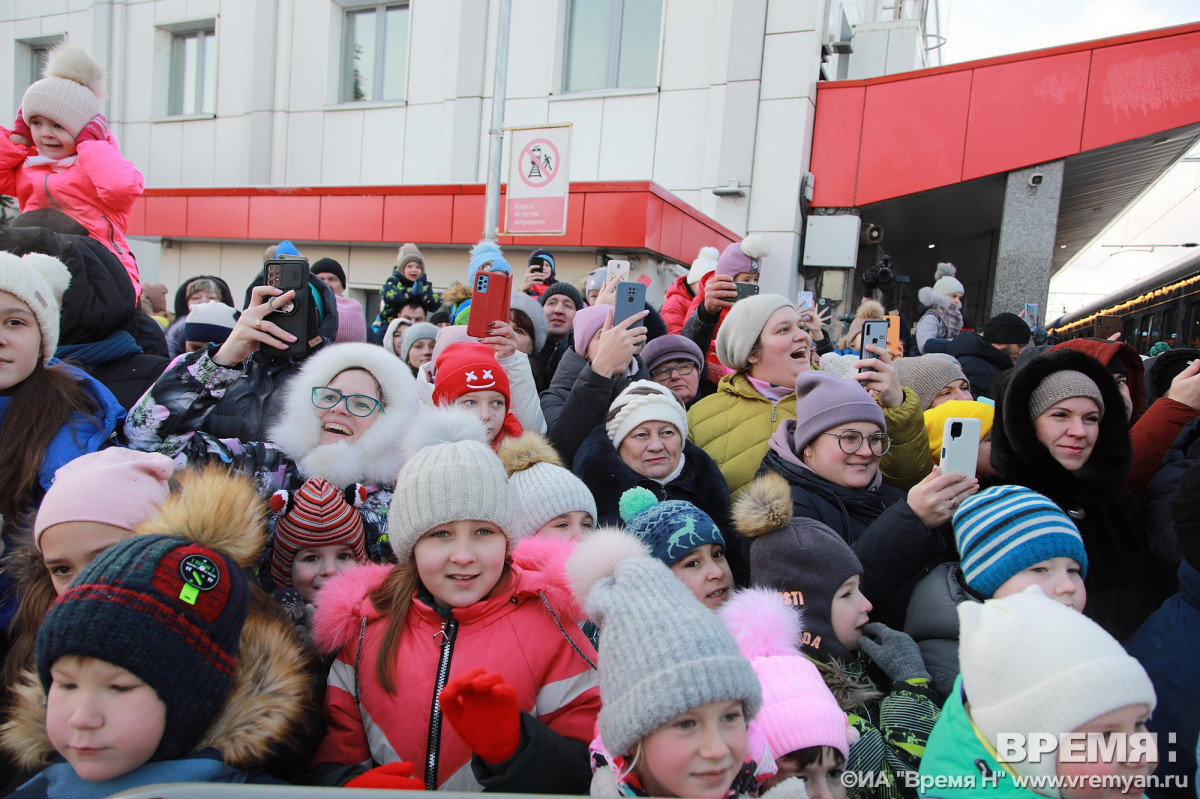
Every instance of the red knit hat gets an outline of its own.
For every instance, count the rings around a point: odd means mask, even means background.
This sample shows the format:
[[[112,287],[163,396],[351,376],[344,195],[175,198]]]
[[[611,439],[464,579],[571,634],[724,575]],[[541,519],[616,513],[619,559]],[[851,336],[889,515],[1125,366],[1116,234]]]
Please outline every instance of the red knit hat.
[[[492,350],[489,346],[476,342],[461,342],[449,346],[437,356],[434,388],[432,397],[435,405],[448,405],[465,394],[477,391],[493,390],[502,394],[507,404],[511,405],[510,386],[508,377],[496,359]]]
[[[321,478],[310,478],[291,497],[290,506],[277,522],[270,561],[270,576],[277,587],[292,587],[292,568],[295,555],[301,549],[338,545],[344,545],[351,548],[358,563],[366,563],[364,527],[360,514],[329,481]]]

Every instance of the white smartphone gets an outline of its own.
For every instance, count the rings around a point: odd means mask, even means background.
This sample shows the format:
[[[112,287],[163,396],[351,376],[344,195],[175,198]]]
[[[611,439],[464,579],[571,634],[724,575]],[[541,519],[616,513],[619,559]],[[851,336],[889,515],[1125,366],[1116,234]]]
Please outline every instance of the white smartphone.
[[[630,261],[626,260],[609,260],[607,263],[607,280],[611,280],[615,277],[620,281],[627,281],[630,270]]]
[[[969,478],[975,477],[982,427],[981,420],[977,418],[949,417],[944,423],[940,462],[940,466],[942,474],[959,473],[964,474]]]
[[[798,293],[797,305],[798,309],[802,310],[807,308],[810,309],[814,308],[814,293],[811,291],[802,291]]]

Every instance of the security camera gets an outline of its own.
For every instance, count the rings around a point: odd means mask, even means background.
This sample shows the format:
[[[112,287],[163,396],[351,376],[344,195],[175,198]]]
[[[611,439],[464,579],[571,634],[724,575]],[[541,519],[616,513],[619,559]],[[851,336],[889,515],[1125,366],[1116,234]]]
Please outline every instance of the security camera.
[[[1029,177],[1028,182],[1030,186],[1035,188],[1041,185],[1044,179],[1044,175],[1041,173],[1032,173]]]

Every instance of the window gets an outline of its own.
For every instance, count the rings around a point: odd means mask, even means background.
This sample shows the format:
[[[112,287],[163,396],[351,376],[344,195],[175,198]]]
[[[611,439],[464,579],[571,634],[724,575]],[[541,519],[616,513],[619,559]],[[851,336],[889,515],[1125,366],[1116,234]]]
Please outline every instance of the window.
[[[1188,313],[1188,320],[1184,332],[1184,341],[1182,345],[1193,348],[1200,348],[1200,301],[1195,301],[1189,306]]]
[[[171,45],[170,83],[168,106],[168,115],[190,115],[215,114],[217,76],[215,27],[173,33]]]
[[[343,56],[341,100],[345,102],[366,101],[399,101],[405,98],[407,75],[409,12],[407,5],[380,5],[355,9],[347,12]]]
[[[662,10],[662,0],[569,0],[563,89],[568,92],[601,89],[651,87],[657,85],[657,78]]]
[[[50,52],[54,45],[34,45],[30,47],[30,61],[31,69],[27,86],[42,78],[44,69]]]
[[[1177,304],[1164,309],[1162,323],[1161,340],[1167,342],[1173,347],[1178,346],[1178,317],[1179,306]]]
[[[15,40],[13,50],[14,60],[12,73],[13,81],[13,90],[18,103],[26,90],[32,83],[42,79],[45,65],[51,50],[66,38],[61,36],[46,36],[32,39]]]

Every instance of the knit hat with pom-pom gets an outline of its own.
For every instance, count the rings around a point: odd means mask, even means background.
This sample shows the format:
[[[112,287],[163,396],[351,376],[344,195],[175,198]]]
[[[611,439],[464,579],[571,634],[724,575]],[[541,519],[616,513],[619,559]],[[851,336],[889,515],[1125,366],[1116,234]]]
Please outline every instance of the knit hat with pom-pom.
[[[762,259],[769,255],[770,249],[769,243],[757,235],[751,235],[738,242],[734,242],[728,245],[721,253],[714,271],[718,274],[734,278],[739,274],[746,273],[759,274]]]
[[[801,611],[786,605],[776,593],[767,589],[752,588],[735,593],[718,612],[720,617],[757,673],[763,690],[763,705],[756,722],[765,735],[770,751],[775,758],[809,747],[829,746],[838,750],[847,760],[852,737],[856,738],[844,713],[814,664],[797,649],[796,644],[802,634]]]
[[[716,270],[719,254],[717,248],[712,246],[706,246],[701,248],[697,257],[693,262],[687,276],[687,282],[694,287],[706,275]]]
[[[270,560],[270,576],[277,587],[291,587],[294,558],[299,550],[340,545],[350,547],[357,563],[367,562],[363,522],[360,514],[332,484],[321,478],[308,479],[292,496],[290,506],[277,522]]]
[[[540,434],[529,432],[519,437],[505,439],[498,448],[497,452],[509,476],[509,486],[515,495],[517,510],[512,533],[519,538],[534,534],[552,520],[566,513],[580,511],[590,514],[594,521],[598,516],[595,498],[585,483],[564,467],[552,445]]]
[[[48,255],[33,252],[21,257],[0,250],[0,290],[16,296],[28,307],[35,317],[41,333],[41,348],[43,365],[53,358],[58,345],[60,329],[60,299],[70,282],[71,274],[62,262]]]
[[[485,267],[488,271],[505,273],[511,276],[513,272],[512,268],[503,255],[498,245],[491,241],[483,240],[472,247],[468,267],[468,285],[473,285],[476,273]]]
[[[507,536],[511,549],[518,541],[513,526],[515,511],[504,466],[488,444],[482,422],[471,412],[451,406],[425,409],[412,420],[404,448],[409,455],[397,478],[389,514],[389,539],[394,553],[401,564],[411,562],[414,546],[426,532],[456,521],[473,520],[493,523]]]
[[[638,486],[627,490],[620,496],[619,511],[629,533],[635,535],[649,548],[650,554],[668,566],[673,565],[690,552],[705,544],[714,544],[724,548],[725,541],[713,518],[692,503],[680,500],[659,501],[651,490]]]
[[[580,542],[566,564],[572,587],[591,619],[600,627],[603,644],[599,652],[599,674],[602,704],[597,723],[605,749],[617,756],[630,756],[637,742],[688,709],[719,701],[741,700],[747,721],[754,718],[762,703],[762,693],[755,672],[717,616],[698,601],[664,564],[650,556],[635,537],[618,531],[597,531]]]
[[[937,265],[935,272],[935,280],[932,289],[935,294],[941,296],[946,296],[952,293],[965,293],[964,285],[955,277],[957,269],[952,263],[944,262]]]
[[[29,86],[22,99],[22,115],[27,122],[34,116],[41,116],[63,127],[75,138],[100,110],[99,98],[105,71],[85,50],[73,45],[63,44],[54,48],[48,56],[42,79]]]

